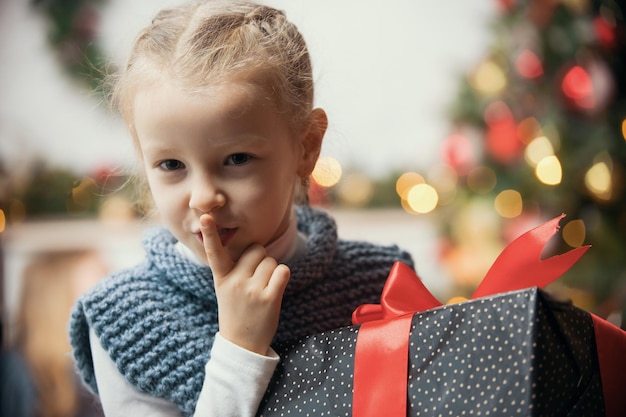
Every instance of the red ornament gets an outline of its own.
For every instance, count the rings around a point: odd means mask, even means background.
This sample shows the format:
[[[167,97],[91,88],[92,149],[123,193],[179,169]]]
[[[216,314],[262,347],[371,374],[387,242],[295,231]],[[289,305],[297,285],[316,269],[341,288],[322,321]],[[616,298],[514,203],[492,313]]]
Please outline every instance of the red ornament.
[[[516,4],[516,0],[497,0],[497,4],[501,10],[505,12],[509,12],[515,8]]]
[[[561,87],[564,94],[573,104],[582,109],[593,109],[596,103],[595,102],[593,87],[591,78],[586,70],[580,66],[576,65],[567,71],[561,83]]]
[[[473,147],[471,141],[467,136],[457,133],[446,138],[442,144],[441,149],[442,155],[445,163],[454,169],[458,175],[466,175],[475,164],[476,159]]]
[[[532,79],[539,77],[543,74],[543,66],[540,59],[538,58],[536,54],[531,51],[526,49],[520,53],[515,62],[515,67],[517,71],[523,78]]]
[[[508,106],[503,101],[496,101],[488,106],[484,112],[484,116],[487,126],[487,130],[485,136],[487,152],[495,159],[501,163],[506,164],[512,163],[520,157],[522,153],[524,144],[519,140],[517,132],[517,125],[513,116]]]
[[[608,22],[604,17],[599,16],[594,19],[593,24],[596,37],[601,45],[610,48],[615,46],[616,40],[615,27]]]

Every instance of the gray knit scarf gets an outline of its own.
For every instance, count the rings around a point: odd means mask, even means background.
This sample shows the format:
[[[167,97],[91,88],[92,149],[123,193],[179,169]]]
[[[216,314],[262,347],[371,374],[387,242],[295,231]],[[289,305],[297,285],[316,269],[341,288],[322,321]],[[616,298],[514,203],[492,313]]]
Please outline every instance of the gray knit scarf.
[[[93,391],[97,391],[89,340],[89,328],[93,328],[102,345],[125,378],[140,391],[165,399],[177,405],[185,416],[192,416],[204,379],[204,370],[218,328],[217,305],[210,268],[189,261],[175,249],[176,239],[163,227],[147,230],[144,240],[147,259],[136,267],[117,273],[102,281],[91,291],[80,299],[72,312],[70,338],[77,367],[83,379]],[[298,230],[307,236],[307,252],[290,263],[291,278],[285,293],[275,343],[349,325],[352,312],[360,303],[378,303],[385,279],[393,263],[398,260],[413,265],[410,255],[395,246],[379,246],[364,242],[338,240],[335,221],[324,212],[307,207],[297,207]]]

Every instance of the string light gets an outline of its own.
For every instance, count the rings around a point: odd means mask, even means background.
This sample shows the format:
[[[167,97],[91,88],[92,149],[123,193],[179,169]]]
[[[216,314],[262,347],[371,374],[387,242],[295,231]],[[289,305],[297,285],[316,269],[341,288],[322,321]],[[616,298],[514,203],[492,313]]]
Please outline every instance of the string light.
[[[562,82],[562,89],[565,95],[572,100],[578,107],[586,109],[592,109],[595,105],[592,82],[588,72],[580,66],[573,66],[565,75]]]
[[[417,213],[427,213],[432,211],[437,206],[438,200],[438,195],[436,190],[431,186],[427,184],[417,184],[409,190],[407,201],[410,207]]]
[[[543,183],[547,185],[557,185],[561,183],[562,177],[562,168],[559,160],[556,156],[552,155],[544,158],[538,163],[535,169],[535,174],[538,179]]]
[[[583,221],[579,219],[568,222],[563,229],[562,234],[563,240],[570,246],[575,248],[583,245],[585,238],[586,233],[585,226]]]
[[[400,176],[396,182],[396,191],[402,200],[408,200],[408,194],[412,187],[416,185],[425,183],[425,179],[419,174],[414,172],[406,172]]]
[[[587,188],[593,195],[602,200],[610,200],[612,196],[612,185],[611,170],[605,161],[600,161],[596,163],[586,172],[584,181]]]
[[[536,54],[529,50],[525,50],[520,53],[515,62],[515,66],[518,73],[523,77],[529,79],[533,79],[538,77],[543,74],[543,67],[541,61]]]
[[[520,122],[517,127],[517,136],[523,143],[527,144],[531,142],[535,137],[542,135],[542,130],[540,125],[536,118],[532,117],[528,117]]]
[[[506,88],[507,82],[506,75],[500,66],[492,60],[487,60],[480,64],[470,79],[470,83],[474,89],[485,96],[494,96],[498,94]]]
[[[496,210],[499,215],[505,218],[514,218],[518,216],[522,213],[523,207],[523,203],[521,195],[518,191],[510,189],[501,192],[497,195],[494,201],[494,206]]]
[[[312,176],[316,183],[323,187],[328,188],[334,186],[340,181],[342,174],[342,169],[340,163],[335,158],[328,156],[319,158],[313,171]]]
[[[542,159],[554,155],[554,150],[552,145],[549,139],[545,136],[539,136],[531,141],[526,148],[525,153],[525,158],[527,162],[530,166],[536,167]]]

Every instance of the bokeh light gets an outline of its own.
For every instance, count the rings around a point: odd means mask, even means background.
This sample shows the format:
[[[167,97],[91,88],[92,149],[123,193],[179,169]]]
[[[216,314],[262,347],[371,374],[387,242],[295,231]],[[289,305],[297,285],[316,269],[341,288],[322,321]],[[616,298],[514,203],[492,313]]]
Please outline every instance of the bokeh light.
[[[543,74],[543,67],[541,61],[534,52],[527,49],[521,52],[518,56],[515,62],[515,67],[520,76],[524,78],[531,79],[537,78]]]
[[[403,210],[407,213],[414,215],[418,215],[423,214],[416,211],[410,206],[408,201],[405,199],[401,199],[401,206]]]
[[[563,79],[561,86],[564,94],[576,104],[579,108],[589,109],[593,108],[595,105],[592,82],[590,77],[586,70],[580,66],[573,66],[566,74]]]
[[[594,196],[601,200],[610,200],[612,196],[612,182],[611,169],[605,161],[596,162],[586,173],[584,181],[587,188]]]
[[[325,156],[319,158],[313,171],[312,176],[316,183],[323,187],[328,188],[334,186],[340,181],[342,174],[342,169],[340,163],[334,158],[329,156]]]
[[[343,203],[351,206],[360,207],[365,206],[372,199],[374,192],[374,186],[370,178],[360,173],[352,173],[345,176],[339,186],[338,193],[339,197]]]
[[[570,246],[575,248],[583,245],[585,239],[586,231],[585,226],[583,221],[579,219],[568,222],[564,227],[562,233],[563,240]]]
[[[621,129],[624,140],[626,140],[626,118],[622,121],[621,128]]]
[[[547,157],[554,155],[554,149],[549,139],[545,136],[539,136],[531,141],[526,148],[525,153],[525,158],[527,162],[530,166],[536,167],[540,161]]]
[[[524,143],[518,138],[518,126],[510,108],[503,100],[496,100],[488,105],[485,109],[483,116],[487,126],[485,134],[486,148],[487,152],[501,163],[511,163],[516,160],[522,154]]]
[[[425,184],[417,184],[409,190],[407,201],[410,207],[417,213],[427,213],[435,209],[439,198],[436,190],[431,185]]]
[[[556,156],[552,155],[544,158],[538,163],[535,170],[535,174],[538,179],[544,184],[549,185],[557,185],[561,183],[562,177],[562,169],[561,164],[559,160]]]
[[[1,208],[0,210],[0,233],[1,233],[5,230],[6,226],[6,217],[4,212]]]
[[[467,179],[467,184],[470,189],[475,192],[479,194],[484,194],[488,193],[493,190],[496,185],[497,181],[497,176],[494,170],[488,167],[484,166],[478,166],[469,172]]]
[[[492,60],[486,60],[480,64],[470,78],[470,83],[474,89],[484,96],[494,96],[499,94],[503,90],[504,90],[507,84],[507,79],[504,71],[497,63]]]
[[[401,175],[396,182],[396,191],[402,200],[408,200],[408,194],[411,188],[416,185],[425,183],[425,179],[419,174],[414,172],[406,172]]]
[[[471,140],[465,135],[459,133],[455,133],[448,136],[443,142],[441,146],[441,150],[442,156],[446,164],[455,169],[459,175],[465,175],[471,167],[475,165],[476,158],[473,146]]]
[[[501,192],[497,195],[494,201],[494,206],[496,210],[499,215],[505,218],[514,218],[518,216],[522,213],[523,207],[523,203],[521,195],[518,191],[510,189]]]
[[[542,130],[541,126],[535,117],[529,117],[521,121],[520,121],[517,127],[517,135],[519,139],[525,144],[529,143],[535,138],[542,135]]]

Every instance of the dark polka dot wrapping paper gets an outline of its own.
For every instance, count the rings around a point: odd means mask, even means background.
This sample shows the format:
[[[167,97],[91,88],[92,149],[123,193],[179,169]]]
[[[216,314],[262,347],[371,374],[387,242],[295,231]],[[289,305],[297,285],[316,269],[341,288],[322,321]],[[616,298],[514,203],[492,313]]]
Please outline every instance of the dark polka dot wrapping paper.
[[[428,310],[414,315],[410,334],[407,391],[408,416],[558,416],[581,417],[604,416],[604,404],[592,320],[589,314],[568,303],[557,302],[536,287]],[[355,349],[359,326],[353,326],[322,333],[276,347],[282,359],[259,409],[258,416],[351,416]]]

